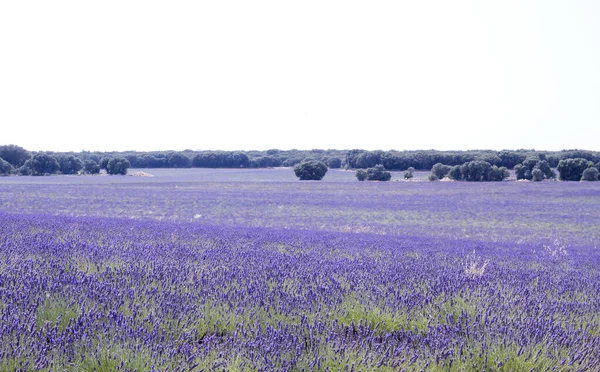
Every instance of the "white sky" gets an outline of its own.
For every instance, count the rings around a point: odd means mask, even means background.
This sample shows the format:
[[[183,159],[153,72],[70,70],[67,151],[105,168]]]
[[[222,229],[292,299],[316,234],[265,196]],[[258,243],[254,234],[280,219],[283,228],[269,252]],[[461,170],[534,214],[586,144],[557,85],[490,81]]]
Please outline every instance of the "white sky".
[[[600,0],[435,1],[247,1],[112,1],[17,1],[0,1],[0,144],[16,143],[30,150],[141,150],[311,148],[418,149],[532,148],[550,150],[569,148],[600,150]]]

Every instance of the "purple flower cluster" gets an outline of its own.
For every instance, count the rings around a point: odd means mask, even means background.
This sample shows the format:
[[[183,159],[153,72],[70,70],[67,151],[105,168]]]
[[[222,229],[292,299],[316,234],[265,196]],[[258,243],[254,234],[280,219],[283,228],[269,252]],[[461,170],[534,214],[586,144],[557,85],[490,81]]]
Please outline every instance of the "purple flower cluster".
[[[216,227],[196,223],[144,221],[114,218],[0,214],[0,369],[45,370],[93,370],[97,368],[121,370],[299,370],[376,369],[503,370],[544,369],[556,366],[561,370],[600,369],[600,258],[596,248],[580,248],[559,260],[532,245],[416,236],[398,236],[268,228]],[[465,273],[465,259],[475,255],[489,262],[481,276]]]

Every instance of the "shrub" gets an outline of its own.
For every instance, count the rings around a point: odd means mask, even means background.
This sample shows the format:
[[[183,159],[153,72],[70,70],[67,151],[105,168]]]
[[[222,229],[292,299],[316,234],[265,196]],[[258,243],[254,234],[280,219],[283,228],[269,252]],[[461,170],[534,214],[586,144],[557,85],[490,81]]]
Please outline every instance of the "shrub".
[[[1,158],[0,159],[0,175],[5,175],[10,174],[10,173],[13,169],[12,165],[8,162]]]
[[[83,162],[79,158],[72,155],[59,155],[57,158],[60,168],[60,173],[69,175],[72,174],[77,174],[83,167]]]
[[[441,179],[445,177],[452,167],[441,163],[437,163],[432,167],[431,172],[436,178],[437,179]]]
[[[100,173],[100,167],[95,161],[91,160],[86,160],[85,162],[84,160],[84,165],[83,167],[84,173],[91,174],[96,174]]]
[[[31,158],[26,161],[19,169],[19,174],[26,175],[39,176],[52,174],[56,173],[60,170],[60,166],[57,160],[54,156],[47,154],[42,153],[38,153]]]
[[[448,177],[453,180],[458,181],[462,180],[462,174],[460,168],[460,166],[452,166],[448,173]]]
[[[296,165],[294,168],[295,175],[301,180],[320,180],[324,177],[328,170],[326,164],[320,161],[312,160],[304,161]]]
[[[436,175],[432,173],[432,175],[431,173],[428,177],[428,180],[433,182],[434,181],[438,181],[439,179]]]
[[[130,166],[129,162],[126,158],[122,157],[117,157],[110,159],[110,160],[107,165],[107,173],[111,175],[125,175],[127,174],[127,170]]]
[[[489,176],[489,181],[502,181],[509,178],[510,174],[509,170],[505,167],[498,167],[494,165],[491,168]]]
[[[543,180],[544,179],[544,175],[542,171],[538,168],[534,168],[532,172],[531,171],[532,177],[532,181],[537,182],[539,182]]]
[[[365,181],[367,177],[367,173],[366,170],[362,169],[357,169],[356,172],[356,178],[360,181]]]
[[[413,174],[416,168],[410,167],[404,172],[403,178],[404,176],[404,179],[411,179],[415,176]]]
[[[599,177],[599,173],[598,169],[594,167],[590,167],[590,168],[585,169],[582,175],[582,181],[598,181]]]
[[[593,166],[593,162],[587,160],[583,158],[573,158],[569,159],[565,159],[560,161],[557,168],[559,172],[560,176],[560,180],[571,181],[580,181],[583,175],[583,172],[588,168]]]
[[[385,171],[385,169],[383,165],[379,164],[373,167],[366,170],[367,174],[367,180],[372,181],[388,181],[392,178],[390,172]]]

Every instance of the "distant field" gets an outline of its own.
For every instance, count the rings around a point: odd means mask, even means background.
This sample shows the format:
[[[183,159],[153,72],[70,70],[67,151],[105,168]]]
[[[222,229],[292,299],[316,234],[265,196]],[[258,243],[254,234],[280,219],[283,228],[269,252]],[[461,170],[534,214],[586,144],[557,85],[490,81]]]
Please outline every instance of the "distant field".
[[[420,182],[429,172],[417,173],[417,182],[357,182],[352,171],[330,170],[323,181],[298,182],[291,169],[149,169],[154,177],[98,176],[4,177],[0,182],[0,370],[192,370],[435,370],[443,371],[600,370],[600,183],[566,182],[520,183]]]

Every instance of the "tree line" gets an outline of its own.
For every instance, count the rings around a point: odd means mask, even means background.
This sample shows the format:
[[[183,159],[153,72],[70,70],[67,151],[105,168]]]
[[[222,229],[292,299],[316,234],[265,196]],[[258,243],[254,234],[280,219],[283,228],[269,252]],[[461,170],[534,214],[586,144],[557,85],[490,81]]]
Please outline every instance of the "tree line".
[[[597,168],[596,164],[600,163],[600,152],[584,150],[538,151],[531,149],[507,150],[498,151],[490,150],[449,151],[428,150],[408,151],[370,151],[358,149],[348,150],[323,149],[303,150],[286,150],[272,149],[264,151],[159,151],[141,152],[135,151],[113,152],[31,152],[17,145],[0,145],[0,174],[17,174],[26,175],[98,173],[103,169],[110,174],[125,174],[128,168],[250,168],[293,167],[304,162],[321,162],[328,168],[365,169],[365,179],[375,179],[384,180],[387,176],[386,171],[405,171],[412,175],[413,170],[431,170],[437,165],[435,176],[441,178],[452,175],[458,179],[467,180],[482,178],[477,172],[484,174],[483,178],[497,179],[505,174],[504,169],[514,169],[518,178],[525,179],[538,180],[542,171],[542,179],[552,178],[547,169],[558,168],[561,161],[572,159],[583,159],[578,164],[581,175],[577,171],[572,175],[566,176],[570,180],[583,176],[583,172],[588,168]],[[446,170],[452,170],[451,174],[441,174]],[[576,167],[571,160],[568,167]],[[566,164],[562,169],[567,172]],[[458,175],[461,168],[465,171]],[[471,173],[468,169],[474,169]]]

